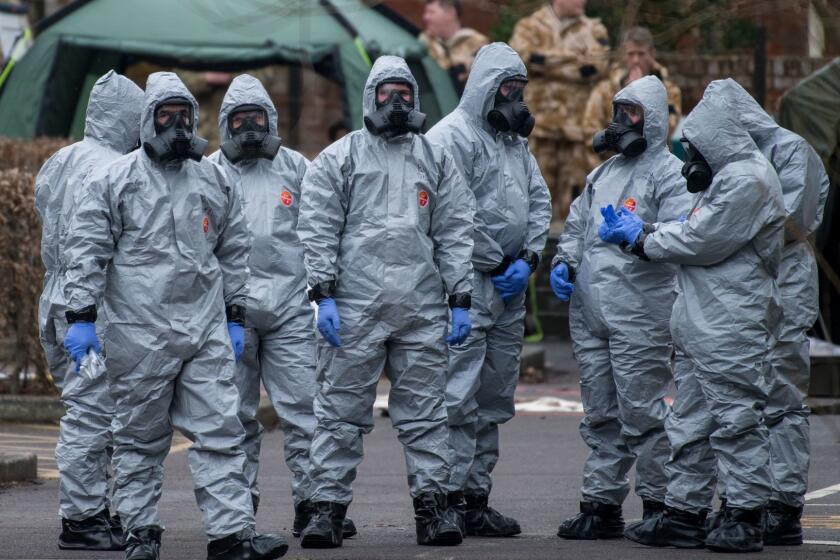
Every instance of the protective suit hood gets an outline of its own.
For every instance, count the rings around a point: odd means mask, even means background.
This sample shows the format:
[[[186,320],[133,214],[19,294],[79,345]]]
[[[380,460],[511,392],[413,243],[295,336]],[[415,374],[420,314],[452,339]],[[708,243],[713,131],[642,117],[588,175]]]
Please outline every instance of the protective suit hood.
[[[389,81],[404,81],[411,85],[414,97],[414,109],[420,111],[420,104],[419,89],[417,83],[404,59],[396,56],[381,56],[376,60],[371,69],[364,88],[363,99],[363,116],[369,116],[377,110],[376,103],[376,89],[381,83]]]
[[[108,146],[122,154],[127,153],[137,145],[140,134],[140,121],[143,104],[143,90],[127,78],[111,70],[97,80],[92,89],[87,107],[84,136]]]
[[[196,135],[199,116],[199,109],[197,101],[177,75],[171,72],[157,72],[149,75],[146,86],[144,104],[141,119],[141,126],[140,135],[141,143],[155,137],[154,112],[157,105],[169,98],[178,97],[187,99],[193,107],[192,133]]]
[[[757,147],[748,133],[741,124],[736,112],[737,108],[734,104],[707,87],[701,100],[684,121],[683,134],[699,151],[706,160],[714,173],[718,172],[728,163],[748,158],[757,151]]]
[[[480,49],[473,64],[458,109],[462,111],[470,118],[481,122],[482,127],[494,134],[496,131],[488,123],[486,117],[488,112],[493,109],[496,92],[503,81],[516,76],[527,76],[527,70],[519,55],[511,47],[504,43],[498,42],[484,46]]]
[[[706,90],[710,94],[719,95],[734,104],[739,120],[742,125],[756,142],[768,139],[781,128],[775,121],[741,85],[732,78],[717,80],[710,83]]]
[[[258,105],[266,111],[268,123],[269,135],[278,136],[277,127],[278,114],[270,97],[261,82],[256,78],[248,74],[243,74],[236,77],[231,83],[225,95],[221,105],[218,122],[220,137],[222,143],[232,138],[228,125],[228,118],[235,108],[242,105]]]
[[[665,88],[660,79],[652,75],[648,75],[632,82],[616,94],[613,99],[613,103],[628,103],[643,107],[644,114],[644,135],[648,144],[647,152],[653,152],[655,148],[661,148],[665,146],[668,132],[668,100]]]

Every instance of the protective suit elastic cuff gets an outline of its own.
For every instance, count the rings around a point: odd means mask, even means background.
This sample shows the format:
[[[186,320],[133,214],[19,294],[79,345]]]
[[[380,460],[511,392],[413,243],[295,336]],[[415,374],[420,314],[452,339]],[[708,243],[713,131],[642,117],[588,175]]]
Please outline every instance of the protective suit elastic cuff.
[[[88,322],[92,323],[96,321],[97,315],[96,305],[90,305],[78,310],[69,310],[65,312],[65,317],[68,323],[69,324],[81,322]]]
[[[229,323],[235,323],[244,326],[245,320],[245,309],[243,306],[235,305],[226,306],[226,318]]]
[[[527,249],[523,249],[519,254],[517,258],[524,260],[528,265],[532,273],[536,271],[540,261],[540,256],[536,253]]]
[[[648,233],[643,230],[636,239],[635,243],[631,245],[625,242],[620,245],[623,250],[632,254],[644,261],[650,261],[650,258],[646,254],[644,248],[644,243]]]
[[[310,302],[320,303],[324,299],[335,297],[334,296],[336,286],[335,281],[328,281],[319,283],[309,288],[308,293],[308,297]]]
[[[457,293],[449,296],[448,303],[450,308],[460,308],[471,309],[471,294],[467,293]]]
[[[509,257],[505,256],[497,267],[488,272],[491,277],[501,276],[500,275],[504,274],[511,263],[513,259]]]

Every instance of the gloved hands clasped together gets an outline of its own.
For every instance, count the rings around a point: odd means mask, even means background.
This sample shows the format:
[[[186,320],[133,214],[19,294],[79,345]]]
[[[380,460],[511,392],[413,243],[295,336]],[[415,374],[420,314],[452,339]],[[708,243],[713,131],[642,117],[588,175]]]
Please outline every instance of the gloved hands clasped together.
[[[644,222],[636,215],[622,208],[617,213],[611,204],[606,207],[601,209],[601,213],[604,218],[604,220],[599,228],[599,236],[604,242],[616,244],[627,243],[629,246],[635,244],[639,236],[643,232],[644,226]]]
[[[507,268],[503,274],[497,276],[493,276],[491,280],[505,302],[508,302],[526,289],[532,269],[525,260],[520,258],[513,261]]]

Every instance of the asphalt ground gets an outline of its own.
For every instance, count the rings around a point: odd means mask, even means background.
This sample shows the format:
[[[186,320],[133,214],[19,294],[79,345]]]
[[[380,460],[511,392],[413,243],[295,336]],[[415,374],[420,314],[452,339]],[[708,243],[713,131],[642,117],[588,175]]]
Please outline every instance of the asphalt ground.
[[[359,535],[337,550],[304,550],[289,534],[293,517],[287,470],[282,459],[282,432],[267,433],[263,447],[261,481],[263,496],[258,517],[259,530],[284,533],[292,543],[286,559],[348,559],[383,560],[418,559],[535,560],[540,559],[639,560],[744,557],[707,552],[648,548],[625,541],[566,542],[554,536],[559,520],[577,512],[581,466],[587,451],[577,432],[580,413],[521,413],[501,430],[502,456],[495,473],[491,504],[520,521],[524,534],[510,539],[468,539],[461,546],[449,548],[420,547],[415,544],[413,514],[407,490],[404,460],[389,419],[378,416],[374,432],[365,438],[366,458],[359,470],[354,500],[349,513],[359,527]],[[764,549],[762,557],[783,559],[840,558],[840,416],[824,416],[812,418],[812,442],[811,491],[805,513],[806,538],[810,544],[799,547]],[[57,480],[48,480],[0,489],[0,558],[21,560],[122,558],[121,553],[73,553],[58,550]],[[166,527],[161,556],[166,559],[205,559],[205,538],[200,527],[200,514],[195,504],[186,459],[186,445],[181,438],[168,458],[161,510]],[[45,426],[0,425],[0,452],[11,438],[46,437]],[[639,518],[641,511],[640,499],[631,494],[625,505],[626,519]],[[42,446],[41,453],[51,452],[47,440],[28,440]]]

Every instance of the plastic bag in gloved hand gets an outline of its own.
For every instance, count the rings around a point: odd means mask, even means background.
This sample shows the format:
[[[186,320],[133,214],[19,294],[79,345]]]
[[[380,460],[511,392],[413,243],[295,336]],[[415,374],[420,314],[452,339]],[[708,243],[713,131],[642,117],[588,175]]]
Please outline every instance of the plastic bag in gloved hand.
[[[103,356],[96,352],[91,348],[82,360],[80,368],[79,375],[89,380],[95,380],[104,374],[105,370],[105,364]]]

